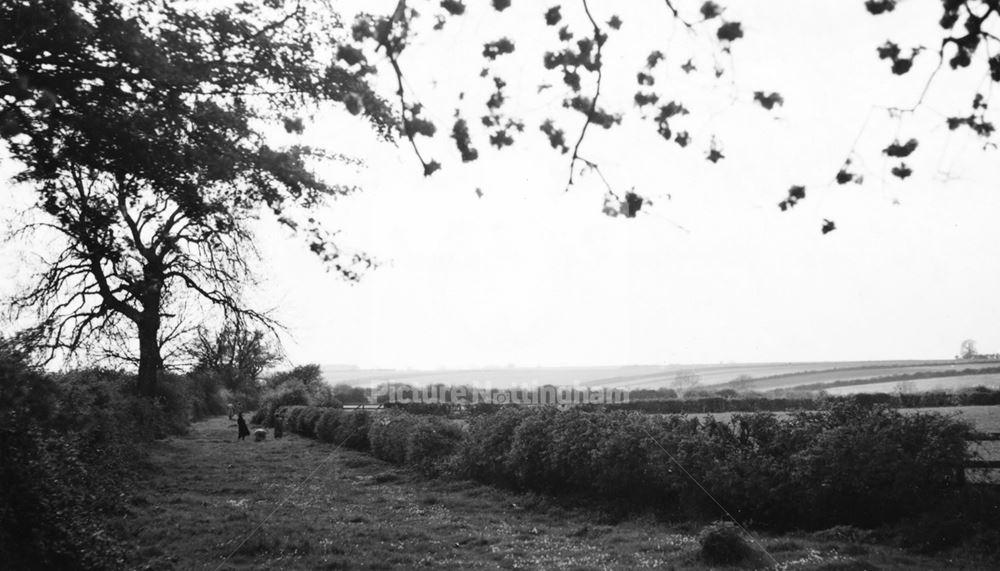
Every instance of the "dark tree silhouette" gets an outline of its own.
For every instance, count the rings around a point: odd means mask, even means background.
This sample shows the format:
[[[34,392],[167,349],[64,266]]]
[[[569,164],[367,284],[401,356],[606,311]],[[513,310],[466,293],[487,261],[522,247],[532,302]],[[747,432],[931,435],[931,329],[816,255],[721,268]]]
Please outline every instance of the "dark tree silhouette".
[[[267,332],[257,329],[251,330],[236,322],[225,327],[220,331],[214,333],[204,328],[199,328],[195,337],[187,346],[187,352],[193,363],[193,370],[213,373],[219,376],[225,388],[234,391],[255,387],[263,370],[279,362],[282,356],[279,350],[269,341]]]
[[[296,2],[242,3],[231,9],[209,11],[175,8],[169,3],[54,0],[0,3],[0,132],[12,154],[24,167],[16,178],[36,189],[39,220],[31,229],[46,228],[62,236],[64,247],[31,289],[13,301],[16,311],[37,311],[47,349],[74,351],[93,337],[107,337],[109,331],[127,329],[138,346],[138,392],[154,394],[165,322],[175,320],[178,300],[191,295],[219,308],[232,319],[271,325],[268,315],[244,304],[241,289],[251,280],[249,263],[255,252],[248,224],[264,208],[307,237],[312,250],[350,280],[363,256],[345,260],[327,235],[306,212],[351,188],[322,181],[310,171],[310,160],[330,157],[307,147],[271,148],[260,125],[282,121],[290,132],[302,128],[294,114],[327,99],[342,103],[353,113],[367,115],[379,136],[393,137],[394,120],[386,103],[370,88],[365,71],[352,70],[319,51],[341,32],[334,14],[326,18]]]

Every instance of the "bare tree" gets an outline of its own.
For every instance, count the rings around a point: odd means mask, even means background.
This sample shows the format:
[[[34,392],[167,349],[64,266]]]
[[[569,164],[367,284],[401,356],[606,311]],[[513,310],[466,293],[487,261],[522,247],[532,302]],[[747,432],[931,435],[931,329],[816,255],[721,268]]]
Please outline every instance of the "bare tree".
[[[194,362],[193,370],[214,372],[219,375],[225,387],[230,390],[240,390],[256,383],[265,369],[277,363],[282,357],[280,350],[273,343],[269,342],[267,332],[257,329],[250,330],[241,321],[236,321],[217,332],[211,332],[204,328],[199,328],[193,340],[187,347],[187,353]]]
[[[975,359],[978,355],[976,345],[976,341],[973,339],[967,339],[962,342],[959,355],[961,359]]]
[[[701,381],[701,376],[691,370],[680,370],[676,372],[672,387],[680,393],[684,393],[693,389],[699,385]]]
[[[306,147],[271,148],[261,126],[283,122],[290,134],[302,131],[302,121],[293,116],[327,101],[351,102],[348,111],[367,116],[380,134],[390,138],[396,120],[368,84],[364,73],[315,50],[339,32],[336,14],[309,12],[298,2],[242,3],[239,9],[202,10],[141,1],[78,0],[74,2],[0,3],[0,135],[13,156],[24,166],[15,178],[34,191],[36,220],[27,230],[50,230],[60,238],[61,248],[45,265],[34,286],[11,301],[16,315],[35,314],[49,355],[72,353],[100,339],[108,354],[127,357],[137,352],[138,392],[151,396],[164,361],[163,348],[188,328],[178,326],[180,309],[186,302],[218,310],[228,321],[274,327],[267,313],[244,303],[243,289],[254,283],[251,267],[256,256],[250,222],[269,210],[282,225],[306,235],[311,250],[350,280],[364,257],[343,257],[331,238],[307,212],[353,187],[327,183],[313,174],[309,163],[337,157]]]

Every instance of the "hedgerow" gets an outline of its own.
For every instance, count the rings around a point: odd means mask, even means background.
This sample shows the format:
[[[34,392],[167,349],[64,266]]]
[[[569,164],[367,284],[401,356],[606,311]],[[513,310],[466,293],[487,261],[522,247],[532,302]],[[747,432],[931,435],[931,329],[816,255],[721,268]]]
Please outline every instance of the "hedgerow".
[[[957,468],[966,457],[965,439],[972,428],[952,418],[932,413],[902,414],[883,405],[841,401],[822,411],[797,413],[784,420],[770,414],[736,414],[729,422],[672,415],[651,415],[628,411],[587,410],[581,407],[561,411],[551,407],[509,407],[472,417],[464,431],[453,420],[393,410],[374,413],[312,407],[285,407],[279,411],[292,431],[333,443],[347,437],[348,429],[366,434],[351,446],[396,464],[412,466],[428,474],[448,473],[515,489],[554,494],[582,494],[637,508],[651,508],[674,517],[711,519],[719,515],[718,501],[738,518],[775,528],[822,528],[840,524],[872,526],[919,514],[957,487]]]
[[[0,560],[5,569],[114,569],[123,566],[124,555],[107,522],[121,516],[127,483],[131,482],[149,440],[185,431],[195,408],[192,399],[197,397],[186,377],[163,376],[155,400],[133,396],[134,377],[117,371],[90,369],[55,375],[31,367],[23,354],[0,341],[0,525]]]

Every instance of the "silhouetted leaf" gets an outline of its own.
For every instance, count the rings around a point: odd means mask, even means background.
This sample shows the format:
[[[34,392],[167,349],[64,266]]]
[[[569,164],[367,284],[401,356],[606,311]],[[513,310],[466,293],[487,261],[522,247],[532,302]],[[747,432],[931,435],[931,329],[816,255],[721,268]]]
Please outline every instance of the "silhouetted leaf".
[[[550,145],[555,149],[560,150],[561,153],[565,154],[570,150],[566,144],[564,131],[555,127],[554,123],[550,119],[546,119],[540,127],[540,130],[548,137]]]
[[[721,12],[721,8],[714,2],[710,0],[704,2],[700,9],[700,11],[704,19],[707,20],[717,17]]]
[[[622,22],[620,18],[616,15],[614,15],[608,20],[607,25],[615,30],[619,30],[621,28]]]
[[[720,27],[717,31],[717,36],[719,40],[731,42],[744,36],[740,22],[727,22],[720,26]]]
[[[545,18],[547,26],[553,26],[557,24],[562,18],[560,5],[556,5],[548,9],[545,14]]]
[[[460,152],[463,162],[470,162],[475,161],[478,157],[478,151],[472,146],[467,123],[464,119],[458,119],[453,126],[452,137],[455,141],[457,147]]]
[[[493,6],[496,10],[501,12],[507,8],[511,5],[511,0],[493,0],[492,2]]]
[[[912,170],[904,163],[900,163],[899,165],[891,169],[891,173],[895,176],[901,179],[905,179],[912,174]]]
[[[647,68],[651,69],[655,67],[658,63],[664,59],[664,54],[658,50],[656,50],[647,55]]]
[[[716,163],[723,158],[725,158],[724,154],[717,149],[712,148],[706,156],[706,159],[712,162],[712,163]]]
[[[447,11],[452,15],[456,16],[464,14],[466,8],[463,2],[459,0],[442,0],[440,4],[442,8],[443,8]]]
[[[441,168],[441,165],[436,161],[431,161],[424,165],[424,176],[429,176]]]
[[[835,230],[836,226],[834,222],[828,219],[824,219],[821,231],[822,231],[823,236]]]
[[[793,185],[788,191],[788,197],[777,204],[781,210],[785,211],[794,206],[801,200],[805,198],[805,186]]]
[[[957,11],[948,11],[947,9],[940,19],[939,24],[942,28],[947,29],[951,29],[957,21],[959,16]]]
[[[904,144],[900,144],[898,140],[894,142],[884,149],[882,152],[891,157],[902,158],[909,156],[918,147],[918,141],[912,138]]]
[[[513,42],[508,38],[505,37],[498,40],[484,44],[483,56],[491,60],[494,60],[501,55],[513,53],[515,49]]]
[[[650,93],[636,92],[634,96],[635,103],[640,107],[657,103],[659,99],[658,95],[654,93]]]
[[[879,59],[896,59],[900,53],[900,49],[898,45],[890,41],[886,41],[886,43],[876,49]]]
[[[697,69],[695,65],[693,63],[691,59],[688,60],[688,61],[681,66],[681,68],[684,72],[689,74]]]
[[[675,143],[682,147],[686,147],[690,141],[690,137],[688,131],[683,131],[678,133],[674,139]]]
[[[653,76],[640,71],[637,75],[637,83],[640,85],[645,85],[650,86],[654,85],[655,81]]]
[[[754,100],[767,110],[772,110],[775,105],[783,105],[784,101],[782,96],[775,92],[766,95],[761,91],[754,92]]]
[[[864,3],[866,8],[872,15],[878,15],[887,12],[893,11],[898,0],[868,0]]]
[[[906,73],[911,69],[913,62],[912,58],[909,59],[905,58],[899,58],[894,60],[891,69],[892,73],[898,75],[902,75]]]
[[[634,218],[640,210],[645,202],[644,198],[634,192],[630,191],[625,194],[625,199],[621,204],[621,212],[625,217]]]
[[[971,55],[969,50],[959,45],[955,54],[949,61],[949,64],[952,69],[956,69],[960,67],[968,67],[971,62]]]

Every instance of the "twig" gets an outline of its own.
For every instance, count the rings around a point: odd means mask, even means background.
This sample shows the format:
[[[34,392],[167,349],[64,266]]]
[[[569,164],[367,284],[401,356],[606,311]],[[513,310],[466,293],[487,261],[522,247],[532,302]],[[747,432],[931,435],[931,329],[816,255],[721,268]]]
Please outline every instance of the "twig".
[[[587,0],[582,1],[585,12],[593,27],[594,33],[594,39],[597,46],[595,60],[597,75],[595,92],[588,111],[586,115],[586,119],[574,148],[569,169],[569,176],[566,188],[567,192],[574,182],[574,173],[576,161],[581,160],[579,153],[580,148],[597,107],[598,100],[600,96],[603,76],[602,47],[606,38],[590,12]],[[589,161],[583,161],[589,165],[594,165]]]

